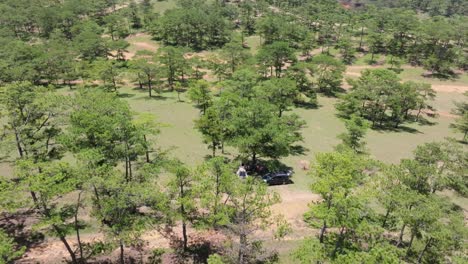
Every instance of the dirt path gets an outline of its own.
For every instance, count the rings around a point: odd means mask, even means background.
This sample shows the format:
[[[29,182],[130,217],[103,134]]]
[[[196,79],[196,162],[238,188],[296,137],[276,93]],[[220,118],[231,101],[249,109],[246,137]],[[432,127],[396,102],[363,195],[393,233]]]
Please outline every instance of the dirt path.
[[[141,41],[141,37],[151,39],[151,36],[145,33],[137,33],[126,38],[126,40],[130,45],[130,47],[124,54],[125,59],[128,60],[132,59],[135,55],[137,51],[145,50],[153,52],[155,52],[159,49],[158,44]]]
[[[289,186],[279,186],[275,187],[271,187],[272,189],[280,194],[282,201],[278,204],[273,206],[272,209],[274,213],[283,215],[288,223],[290,224],[293,229],[293,233],[286,239],[298,239],[311,236],[310,235],[311,228],[304,222],[304,219],[303,215],[309,210],[309,204],[312,202],[320,201],[320,196],[309,191],[294,190]]]

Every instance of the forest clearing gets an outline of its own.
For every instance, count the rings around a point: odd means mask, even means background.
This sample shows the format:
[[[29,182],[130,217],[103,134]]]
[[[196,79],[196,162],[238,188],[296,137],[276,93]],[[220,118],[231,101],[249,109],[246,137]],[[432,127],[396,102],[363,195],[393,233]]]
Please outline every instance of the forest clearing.
[[[7,0],[0,3],[1,20],[0,101],[0,264],[5,263],[317,263],[466,263],[468,259],[468,136],[468,5],[455,1],[437,6],[434,1],[393,1],[201,0],[95,0],[40,1],[31,5],[25,0]],[[292,172],[279,186],[264,179],[286,171]],[[238,175],[245,167],[248,177]]]

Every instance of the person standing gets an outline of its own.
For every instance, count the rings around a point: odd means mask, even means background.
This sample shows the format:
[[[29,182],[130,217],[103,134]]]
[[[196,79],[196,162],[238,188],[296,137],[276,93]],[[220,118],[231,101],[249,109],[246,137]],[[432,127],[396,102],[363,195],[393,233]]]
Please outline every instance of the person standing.
[[[244,164],[242,164],[239,168],[236,174],[242,179],[245,179],[247,176],[247,172],[244,166]]]

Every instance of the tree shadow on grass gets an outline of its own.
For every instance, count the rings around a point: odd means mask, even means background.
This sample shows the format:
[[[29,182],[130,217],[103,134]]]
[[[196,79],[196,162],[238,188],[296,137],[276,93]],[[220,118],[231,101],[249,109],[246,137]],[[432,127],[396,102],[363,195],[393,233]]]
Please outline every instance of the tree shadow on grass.
[[[458,73],[454,71],[448,71],[450,72],[442,73],[422,73],[421,76],[425,78],[436,79],[444,81],[448,80],[452,80],[453,81],[459,79],[462,74],[463,73]]]
[[[413,121],[422,126],[433,126],[438,124],[438,122],[434,121],[430,121],[429,119],[423,118],[419,118],[419,120],[417,120]]]
[[[168,100],[168,98],[161,95],[153,95],[150,97],[148,96],[136,98],[136,100],[143,100],[148,101],[152,100],[159,101],[164,101]]]
[[[130,98],[135,97],[135,94],[127,93],[119,93],[118,96],[120,98]]]
[[[400,133],[405,132],[403,133],[419,134],[423,134],[422,132],[417,129],[403,125],[401,125],[397,127],[387,126],[377,127],[373,128],[373,130],[381,133],[388,132],[395,132]]]
[[[44,242],[45,238],[44,234],[38,232],[31,229],[30,226],[36,223],[38,221],[34,216],[34,212],[30,210],[25,210],[14,214],[4,214],[0,216],[0,229],[4,230],[9,236],[13,238],[15,242],[21,247],[25,246],[26,251],[32,248],[40,246],[40,244]]]
[[[291,155],[295,155],[296,156],[301,155],[305,155],[309,150],[309,149],[303,146],[299,145],[294,145],[296,146],[291,146]]]
[[[322,105],[317,103],[303,102],[297,102],[296,101],[295,106],[299,108],[310,109],[318,109],[324,105]]]
[[[388,67],[385,69],[395,72],[397,74],[399,74],[403,72],[404,70],[404,69],[396,67]]]

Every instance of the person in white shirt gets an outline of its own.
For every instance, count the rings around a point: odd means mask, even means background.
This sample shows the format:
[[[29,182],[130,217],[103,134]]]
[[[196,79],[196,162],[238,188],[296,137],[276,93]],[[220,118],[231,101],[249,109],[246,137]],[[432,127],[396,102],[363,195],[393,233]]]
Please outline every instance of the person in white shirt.
[[[239,168],[236,174],[242,179],[245,179],[248,175],[247,176],[247,171],[246,171],[243,163]]]

